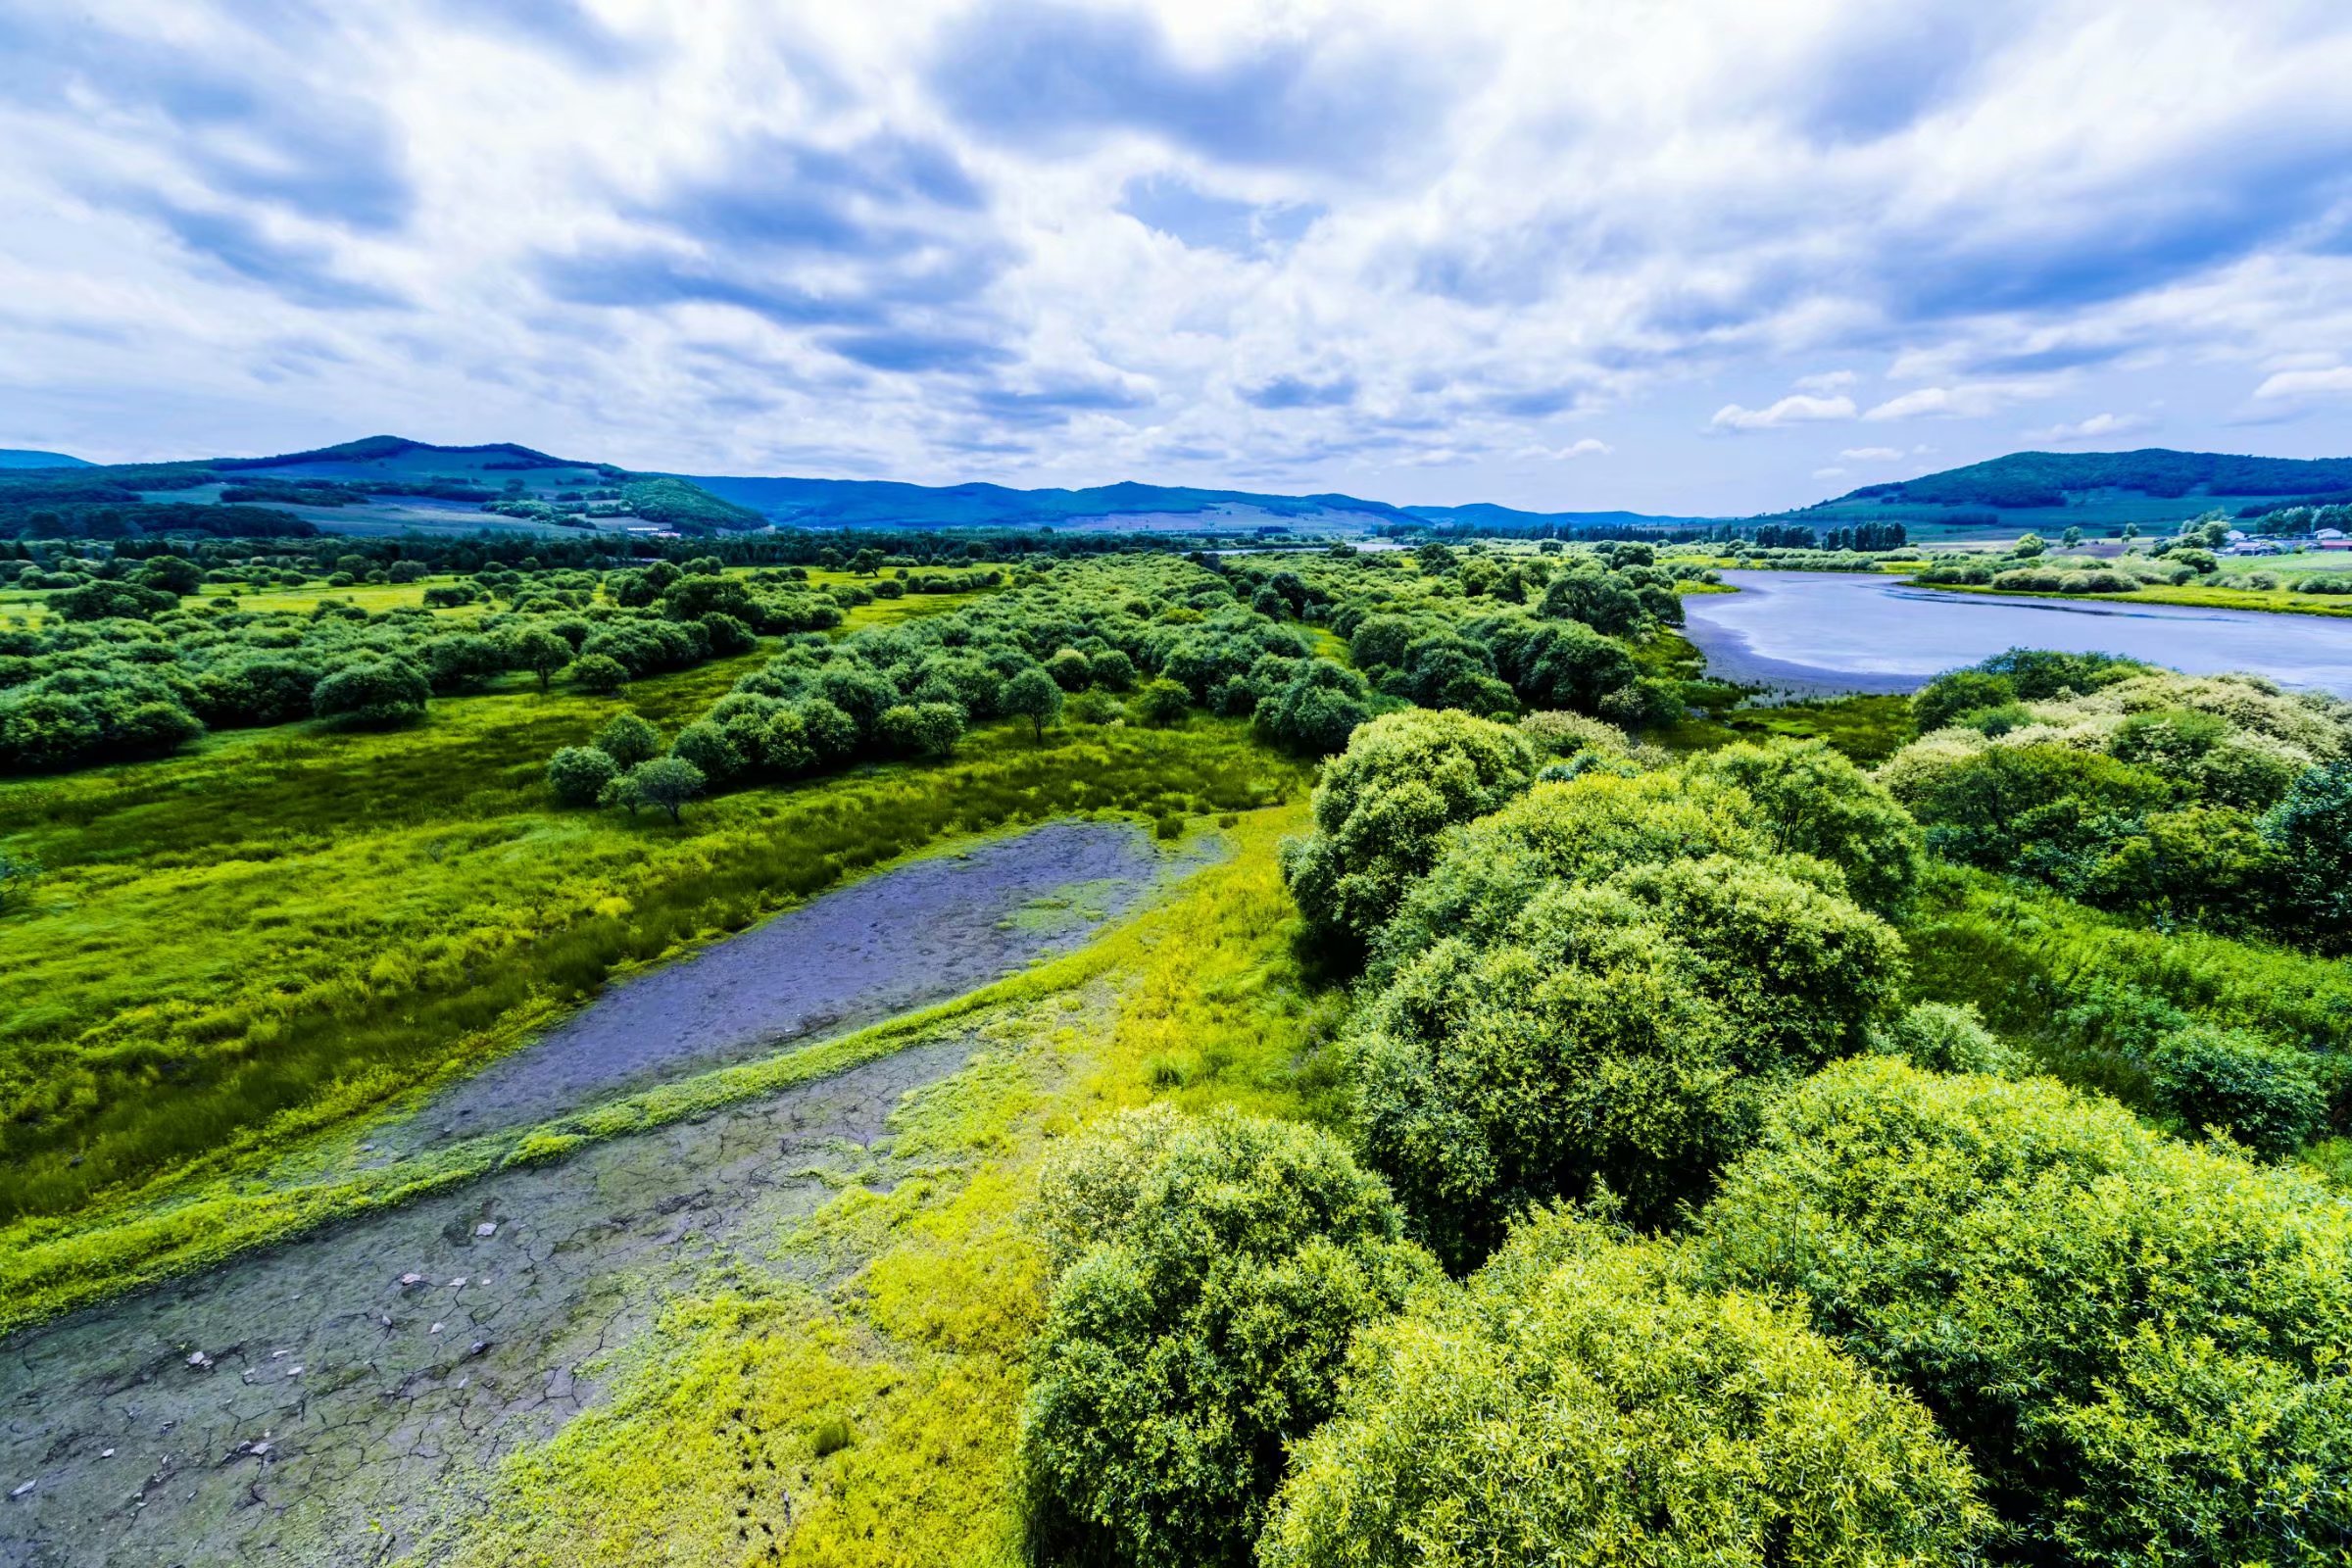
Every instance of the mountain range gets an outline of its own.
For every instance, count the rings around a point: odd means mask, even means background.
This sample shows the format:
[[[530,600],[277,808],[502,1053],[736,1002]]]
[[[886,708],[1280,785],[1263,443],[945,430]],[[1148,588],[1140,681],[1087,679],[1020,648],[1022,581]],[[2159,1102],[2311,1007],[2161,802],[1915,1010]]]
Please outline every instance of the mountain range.
[[[280,456],[101,466],[58,453],[0,449],[0,534],[59,524],[69,531],[194,527],[228,533],[253,522],[252,508],[267,509],[300,531],[368,532],[558,526],[647,527],[693,533],[771,526],[816,529],[994,527],[1187,533],[1360,535],[1417,527],[1513,534],[1685,527],[1721,521],[1794,520],[1825,528],[1862,520],[1899,520],[1923,534],[2156,522],[2217,508],[2234,514],[2352,497],[2352,459],[2293,460],[2150,449],[2118,453],[2022,453],[1913,478],[1865,486],[1829,501],[1750,520],[1606,511],[1531,512],[1485,503],[1402,506],[1340,493],[1298,495],[1132,482],[1074,489],[1022,489],[988,483],[930,486],[892,481],[648,472],[552,455],[508,442],[456,447],[379,436]],[[204,507],[237,508],[239,515],[206,514]]]

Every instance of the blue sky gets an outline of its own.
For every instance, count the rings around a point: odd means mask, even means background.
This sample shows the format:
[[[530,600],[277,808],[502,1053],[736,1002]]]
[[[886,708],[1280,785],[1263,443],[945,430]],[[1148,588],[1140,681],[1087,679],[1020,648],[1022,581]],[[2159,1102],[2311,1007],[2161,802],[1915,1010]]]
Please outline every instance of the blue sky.
[[[2018,449],[2168,446],[2298,456],[2352,455],[2352,13],[2338,0],[1968,0],[1495,4],[1126,3],[630,4],[602,0],[418,0],[409,5],[0,0],[0,442],[116,460],[284,450],[384,431],[448,442],[506,440],[645,467],[1038,484],[1150,480],[1551,509],[1758,511]]]

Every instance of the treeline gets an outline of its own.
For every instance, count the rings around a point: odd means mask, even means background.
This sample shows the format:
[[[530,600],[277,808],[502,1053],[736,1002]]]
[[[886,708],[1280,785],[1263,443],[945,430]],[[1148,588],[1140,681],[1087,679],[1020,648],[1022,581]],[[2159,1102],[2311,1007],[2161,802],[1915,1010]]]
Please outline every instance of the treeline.
[[[1027,719],[1039,735],[1055,722],[1171,724],[1195,708],[1251,722],[1268,744],[1309,757],[1338,751],[1367,718],[1413,704],[1514,715],[1528,705],[1646,721],[1679,714],[1672,683],[1644,674],[1630,642],[1682,618],[1671,576],[1645,545],[1618,545],[1591,553],[1502,556],[1430,544],[1412,557],[1337,547],[1317,555],[1182,559],[1165,556],[1020,570],[1009,593],[941,615],[841,639],[802,636],[668,743],[665,758],[636,744],[565,749],[550,760],[549,785],[566,804],[638,807],[652,778],[676,800],[744,783],[776,783],[858,760],[949,755],[971,725],[1004,717]],[[1348,639],[1348,662],[1319,655],[1310,624]]]
[[[1349,1112],[1339,1134],[1223,1114],[1122,1113],[1052,1158],[1034,1206],[1052,1290],[1033,1356],[1019,1448],[1032,1553],[1045,1562],[1138,1564],[1890,1563],[2323,1564],[2352,1544],[2352,1455],[2340,1348],[2352,1334],[2352,1217],[2318,1183],[2220,1140],[2201,1148],[2145,1125],[2109,1099],[2057,1084],[1967,1008],[1911,1000],[1912,956],[1897,929],[1918,903],[1931,840],[1890,790],[1818,743],[1740,746],[1669,765],[1589,718],[1503,725],[1451,711],[1376,718],[1328,768],[1286,869],[1313,941],[1365,973],[1339,1052]],[[2180,1079],[2182,1130],[2232,1129],[2244,1074]]]

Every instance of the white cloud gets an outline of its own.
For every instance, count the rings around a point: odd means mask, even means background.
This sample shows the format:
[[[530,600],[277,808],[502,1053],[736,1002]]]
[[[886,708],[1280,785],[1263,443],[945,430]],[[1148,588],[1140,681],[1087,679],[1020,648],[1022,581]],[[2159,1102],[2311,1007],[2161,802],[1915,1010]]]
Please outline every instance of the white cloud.
[[[2352,367],[2337,367],[2332,368],[2285,370],[2271,374],[2256,390],[2254,397],[2269,399],[2321,395],[2352,394]]]
[[[1881,446],[1845,448],[1839,454],[1839,458],[1852,462],[1882,463],[1901,460],[1905,454],[1898,448]]]
[[[2032,443],[2062,445],[2110,440],[2147,429],[2153,421],[2142,416],[2100,413],[2074,423],[2061,422],[2047,427],[2024,432],[2024,439]]]
[[[1752,410],[1737,404],[1727,405],[1716,412],[1709,423],[1716,429],[1746,430],[1776,428],[1797,423],[1853,418],[1857,413],[1853,399],[1844,396],[1821,397],[1798,393],[1785,397],[1765,408]]]
[[[1613,447],[1597,438],[1586,437],[1565,446],[1553,448],[1541,445],[1531,445],[1519,449],[1515,456],[1551,461],[1565,461],[1587,456],[1606,456],[1615,451]]]
[[[1814,469],[1812,476],[1818,479],[1829,479],[1846,476],[1848,470],[1839,466],[1826,466]]]
[[[1876,422],[1921,417],[1982,418],[2024,400],[2049,396],[2056,390],[2056,383],[2047,381],[1988,381],[1915,389],[1871,408],[1862,417]]]
[[[1798,391],[1817,394],[1835,393],[1855,385],[1860,378],[1852,370],[1840,369],[1802,377],[1791,383]]]

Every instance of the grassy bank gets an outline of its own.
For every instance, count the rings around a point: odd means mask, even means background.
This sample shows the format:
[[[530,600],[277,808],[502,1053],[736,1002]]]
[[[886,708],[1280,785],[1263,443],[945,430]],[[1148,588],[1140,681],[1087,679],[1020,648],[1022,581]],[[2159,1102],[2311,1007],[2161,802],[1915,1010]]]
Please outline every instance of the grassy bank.
[[[987,1058],[911,1105],[900,1118],[895,1185],[848,1188],[785,1244],[797,1254],[823,1260],[837,1284],[808,1287],[728,1280],[670,1303],[659,1327],[611,1357],[612,1398],[498,1469],[438,1545],[463,1564],[968,1563],[1020,1561],[1011,1453],[1028,1342],[1043,1308],[1043,1259],[1019,1218],[1038,1157],[1054,1139],[1111,1109],[1161,1096],[1195,1108],[1229,1102],[1275,1114],[1327,1115],[1332,1088],[1321,1049],[1337,1019],[1338,999],[1305,991],[1289,959],[1294,915],[1273,858],[1278,837],[1304,825],[1298,807],[1249,815],[1231,832],[1232,858],[1196,875],[1171,902],[1037,976],[990,1020]]]
[[[1949,593],[2054,599],[2082,603],[2147,603],[2337,617],[2352,616],[2352,597],[2323,596],[2297,593],[2283,587],[2270,590],[2212,584],[2149,585],[2123,593],[2072,594],[2054,591],[1994,588],[1989,585],[1917,583],[1918,587]]]
[[[1301,792],[1303,773],[1251,744],[1243,725],[1201,718],[1176,730],[1063,729],[1039,746],[1009,724],[975,732],[946,763],[870,767],[787,790],[746,791],[691,806],[683,822],[551,808],[540,775],[551,749],[583,740],[624,704],[670,727],[722,693],[744,666],[724,662],[635,686],[621,702],[514,694],[441,701],[417,728],[373,736],[321,735],[304,726],[217,737],[183,756],[0,789],[9,846],[48,867],[25,906],[0,923],[0,1221],[68,1216],[96,1201],[135,1200],[152,1184],[233,1171],[506,1048],[618,971],[745,925],[846,875],[946,837],[1079,809],[1169,814],[1244,809]]]

